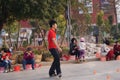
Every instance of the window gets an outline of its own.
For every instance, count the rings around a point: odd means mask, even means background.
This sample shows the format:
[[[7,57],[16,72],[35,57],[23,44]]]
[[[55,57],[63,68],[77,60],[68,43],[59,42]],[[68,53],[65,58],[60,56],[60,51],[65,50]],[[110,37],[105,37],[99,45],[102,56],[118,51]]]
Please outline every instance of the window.
[[[84,6],[88,9],[88,13],[93,13],[93,5],[92,0],[78,0],[78,2],[84,4]],[[78,10],[79,8],[79,14],[83,14],[83,11],[79,6]]]
[[[109,1],[110,0],[100,0],[101,2],[100,1],[101,5],[101,9],[106,13],[111,11],[110,10],[114,9],[111,7],[113,7]]]

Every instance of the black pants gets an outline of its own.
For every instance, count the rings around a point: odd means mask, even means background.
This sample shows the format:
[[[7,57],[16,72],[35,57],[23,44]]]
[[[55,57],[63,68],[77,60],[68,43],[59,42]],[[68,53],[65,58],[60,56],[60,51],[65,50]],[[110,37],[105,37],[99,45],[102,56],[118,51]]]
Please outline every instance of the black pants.
[[[75,51],[75,56],[76,58],[80,58],[80,51],[78,50]]]
[[[113,53],[115,54],[115,59],[117,59],[117,58],[120,54],[119,50],[118,52]]]
[[[50,68],[49,73],[50,77],[52,74],[55,74],[55,69],[56,71],[56,73],[59,74],[61,73],[60,62],[60,58],[58,50],[54,48],[50,49],[49,50],[54,58],[54,60]]]

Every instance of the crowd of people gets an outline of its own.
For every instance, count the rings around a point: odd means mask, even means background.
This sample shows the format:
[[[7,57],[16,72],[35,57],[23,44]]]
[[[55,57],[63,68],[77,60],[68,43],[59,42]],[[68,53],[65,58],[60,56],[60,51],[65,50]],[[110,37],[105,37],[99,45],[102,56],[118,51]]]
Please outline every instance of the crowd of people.
[[[3,48],[1,49],[0,58],[0,67],[4,67],[4,73],[7,73],[13,71],[13,69],[11,65],[12,64],[11,57],[12,53],[11,52],[8,48]],[[32,69],[34,70],[34,62],[35,64],[34,58],[34,54],[31,47],[28,47],[24,53],[22,62],[23,68],[24,71],[26,68],[26,64],[31,64]]]
[[[86,46],[85,39],[83,37],[79,40],[81,41],[79,43],[76,38],[72,38],[71,40],[70,47],[70,52],[69,50],[70,55],[75,55],[75,58],[78,63],[80,59],[81,60],[85,61],[85,54]]]
[[[85,61],[85,55],[91,52],[88,51],[90,51],[89,48],[88,44],[82,36],[80,39],[80,40],[79,42],[76,38],[72,38],[71,40],[69,54],[71,55],[75,55],[75,59],[77,62],[81,61]],[[120,46],[119,41],[116,41],[113,46],[110,45],[110,41],[106,39],[106,40],[103,41],[103,44],[100,45],[100,55],[106,57],[107,62],[109,60],[116,60],[117,58],[120,54]],[[98,51],[99,50],[94,51],[96,50],[94,49],[98,47],[94,46],[96,47],[92,49],[92,52],[90,53],[97,53]]]

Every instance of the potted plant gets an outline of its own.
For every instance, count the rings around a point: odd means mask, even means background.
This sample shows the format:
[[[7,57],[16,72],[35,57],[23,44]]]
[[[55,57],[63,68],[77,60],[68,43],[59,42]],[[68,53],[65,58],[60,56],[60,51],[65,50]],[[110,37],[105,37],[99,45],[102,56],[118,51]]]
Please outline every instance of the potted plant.
[[[40,63],[42,59],[42,55],[43,51],[41,50],[34,49],[33,51],[35,55],[35,63]]]
[[[17,63],[21,64],[22,62],[24,53],[20,53],[22,54],[18,54],[17,61]]]
[[[49,62],[53,61],[53,58],[51,54],[48,50],[44,50],[43,52],[42,59],[44,61],[48,61],[46,62],[51,61]]]
[[[50,62],[54,61],[53,60],[53,57],[50,53],[49,51],[47,54],[46,52],[46,56],[45,61]]]

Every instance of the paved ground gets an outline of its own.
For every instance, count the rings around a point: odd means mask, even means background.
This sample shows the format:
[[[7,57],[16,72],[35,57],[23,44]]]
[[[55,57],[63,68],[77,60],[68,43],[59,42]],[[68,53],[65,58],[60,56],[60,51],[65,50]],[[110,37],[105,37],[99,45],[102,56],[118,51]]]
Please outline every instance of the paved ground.
[[[64,64],[61,65],[63,74],[63,78],[62,76],[61,80],[120,80],[120,61],[109,61],[105,62],[97,61],[93,61],[91,62],[87,62],[79,64],[74,63]],[[17,72],[5,73],[0,73],[0,80],[59,80],[55,78],[49,78],[48,73],[48,71],[50,66],[42,66],[42,67],[35,70],[29,70]]]

